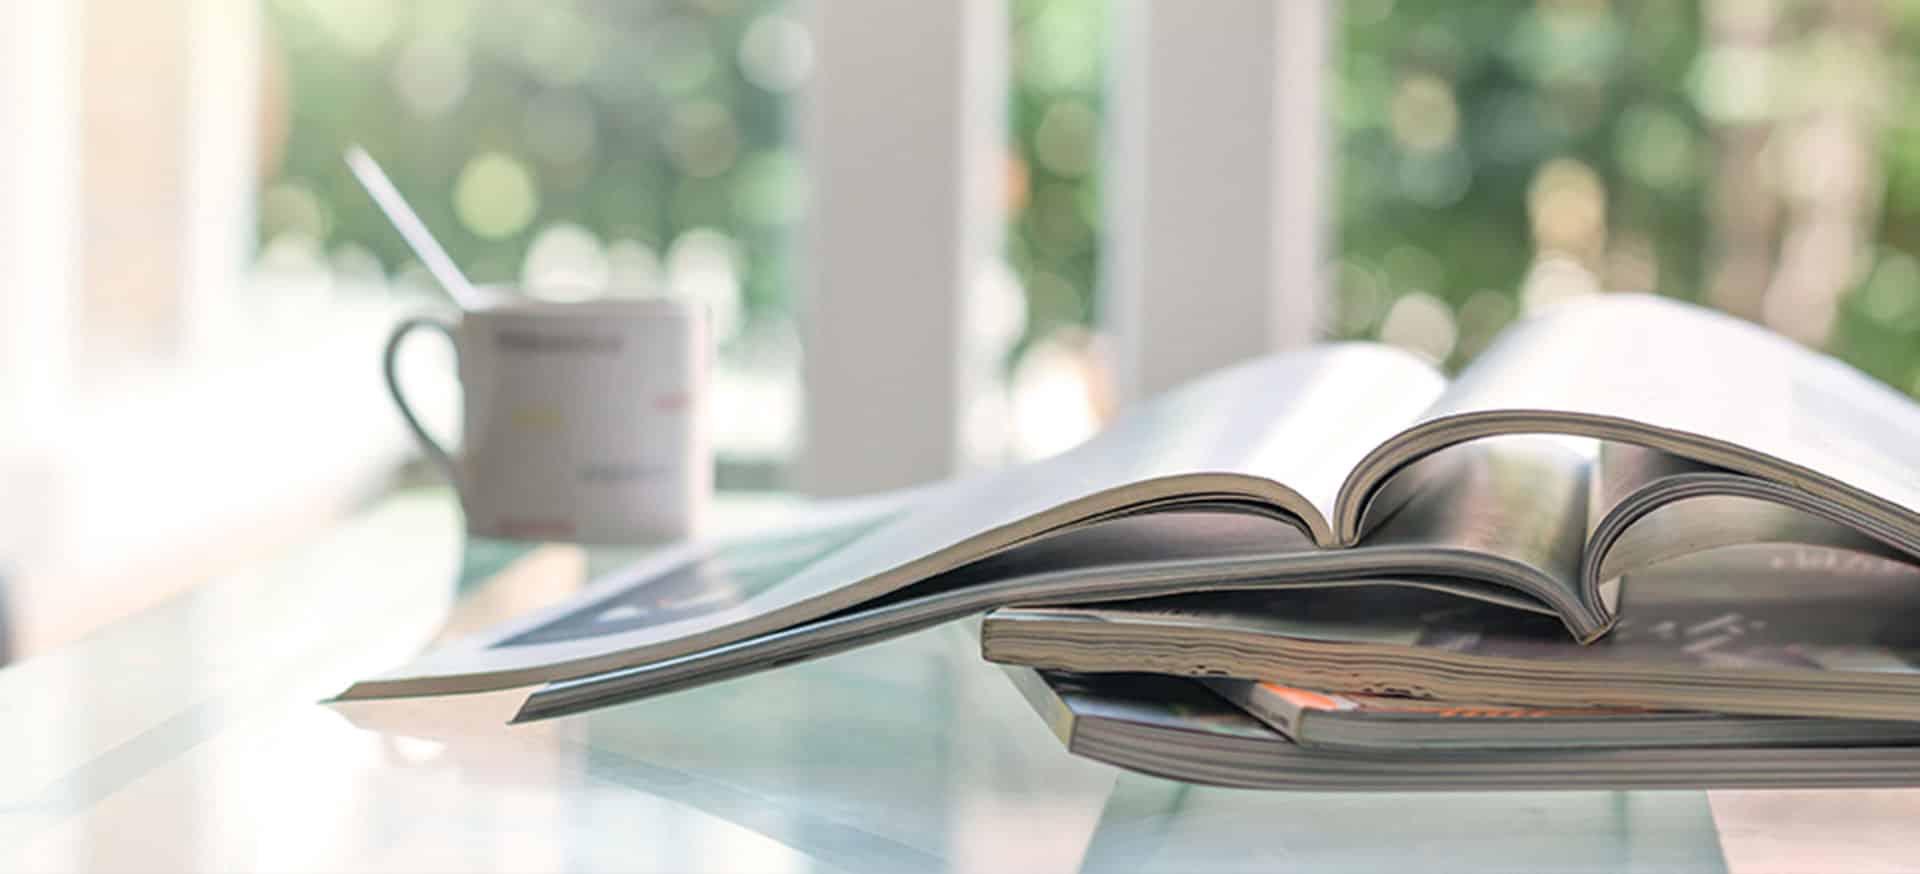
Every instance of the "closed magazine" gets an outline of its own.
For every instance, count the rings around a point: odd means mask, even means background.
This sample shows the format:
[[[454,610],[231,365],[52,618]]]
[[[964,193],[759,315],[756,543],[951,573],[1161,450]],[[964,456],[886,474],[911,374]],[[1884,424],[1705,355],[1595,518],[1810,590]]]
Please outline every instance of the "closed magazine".
[[[1388,752],[1357,753],[1303,747],[1192,680],[1158,675],[1082,675],[1015,668],[1008,672],[1030,706],[1070,752],[1127,769],[1193,783],[1255,789],[1385,791],[1644,789],[1687,788],[1785,788],[1902,786],[1920,784],[1920,756],[1912,747],[1854,744],[1831,746],[1727,746],[1708,748],[1622,748]]]
[[[1610,707],[1560,708],[1429,700],[1379,695],[1326,693],[1269,682],[1215,678],[1200,680],[1205,686],[1304,748],[1361,752],[1434,752],[1478,750],[1649,748],[1654,747],[1731,747],[1887,745],[1920,743],[1920,722],[1765,716]]]

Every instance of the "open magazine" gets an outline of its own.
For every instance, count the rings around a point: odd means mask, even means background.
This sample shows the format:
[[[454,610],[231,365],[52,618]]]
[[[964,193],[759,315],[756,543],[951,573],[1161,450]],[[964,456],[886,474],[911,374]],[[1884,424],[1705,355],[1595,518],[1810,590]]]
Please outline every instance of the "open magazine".
[[[528,701],[525,719],[574,712],[823,654],[994,607],[1071,608],[1180,596],[1246,600],[1243,618],[1289,592],[1351,589],[1387,599],[1446,598],[1536,629],[1546,624],[1566,647],[1600,640],[1619,622],[1622,593],[1643,569],[1728,546],[1762,544],[1906,563],[1920,548],[1920,408],[1854,370],[1736,319],[1659,298],[1620,294],[1571,305],[1513,327],[1451,382],[1423,361],[1384,345],[1351,343],[1304,348],[1230,368],[1139,406],[1090,442],[1055,458],[919,491],[825,507],[802,525],[761,537],[687,546],[591,587],[571,602],[438,651],[346,690],[344,698],[434,694],[552,683]],[[1920,696],[1878,695],[1872,715],[1920,716]],[[1824,707],[1856,688],[1834,678]],[[1740,671],[1715,674],[1715,682],[1740,690]]]

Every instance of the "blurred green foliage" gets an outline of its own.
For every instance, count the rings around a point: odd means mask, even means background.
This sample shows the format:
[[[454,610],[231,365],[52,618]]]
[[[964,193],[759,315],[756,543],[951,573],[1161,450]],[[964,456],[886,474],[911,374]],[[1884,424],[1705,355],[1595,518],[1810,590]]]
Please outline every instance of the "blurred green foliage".
[[[1007,260],[1027,291],[1029,324],[1020,349],[1062,325],[1088,324],[1094,318],[1102,218],[1099,171],[1101,121],[1109,62],[1108,7],[1106,0],[1015,0],[1011,4],[1012,71],[1009,82],[1011,154],[1009,159],[1010,221],[1007,237]]]
[[[1614,4],[1544,4],[1526,0],[1477,0],[1471,3],[1376,2],[1347,3],[1339,32],[1335,132],[1337,164],[1337,313],[1330,332],[1342,337],[1372,337],[1392,299],[1416,291],[1433,294],[1458,313],[1459,339],[1450,358],[1456,364],[1476,352],[1517,309],[1517,296],[1535,255],[1528,196],[1541,168],[1553,160],[1576,160],[1604,181],[1606,236],[1644,239],[1652,247],[1659,291],[1693,299],[1703,277],[1706,134],[1684,86],[1700,44],[1697,3],[1668,0]],[[1466,307],[1477,292],[1483,295],[1480,308]]]
[[[1861,281],[1842,305],[1831,345],[1838,354],[1870,373],[1914,395],[1920,396],[1920,263],[1913,254],[1920,250],[1920,66],[1915,65],[1914,48],[1920,46],[1920,2],[1896,0],[1886,4],[1889,49],[1886,73],[1893,81],[1878,158],[1885,177],[1884,196],[1880,204],[1880,220],[1862,260]]]
[[[791,228],[804,204],[804,186],[787,131],[789,105],[779,67],[803,62],[780,37],[799,25],[781,17],[786,4],[775,0],[646,0],[637,3],[588,0],[413,0],[270,0],[268,22],[284,64],[290,130],[279,169],[285,209],[270,186],[262,209],[263,239],[291,230],[317,233],[329,248],[351,243],[372,251],[389,271],[413,259],[340,161],[344,146],[359,141],[377,158],[453,255],[479,281],[514,281],[538,230],[558,220],[586,226],[604,242],[635,240],[658,254],[689,228],[723,230],[740,248],[742,294],[748,319],[786,314]],[[485,236],[462,218],[458,207],[461,176],[487,155],[505,158],[508,184],[516,173],[535,183],[532,212],[497,236]],[[320,227],[302,206],[304,190],[318,203]],[[773,71],[753,80],[755,64]],[[473,184],[501,180],[483,172]]]
[[[1342,338],[1378,338],[1397,300],[1430,295],[1452,318],[1446,364],[1458,368],[1523,309],[1542,262],[1570,265],[1592,289],[1641,290],[1710,303],[1717,263],[1736,242],[1759,246],[1769,267],[1779,270],[1792,244],[1786,218],[1775,216],[1768,239],[1730,242],[1715,226],[1750,203],[1782,213],[1809,209],[1793,190],[1791,128],[1837,102],[1860,101],[1876,168],[1856,207],[1871,220],[1857,243],[1857,266],[1840,268],[1842,292],[1826,346],[1841,357],[1910,394],[1920,389],[1920,165],[1920,68],[1910,57],[1920,41],[1920,4],[1907,0],[1785,0],[1745,3],[1735,0],[1345,0],[1336,4],[1332,156],[1336,166],[1333,302],[1323,333]],[[1029,174],[1027,201],[1015,214],[1008,255],[1028,285],[1037,336],[1058,320],[1084,318],[1095,309],[1100,228],[1096,177],[1051,172],[1043,159],[1047,115],[1065,103],[1101,108],[1087,76],[1052,78],[1050,55],[1059,51],[1076,71],[1105,44],[1109,8],[1096,0],[1016,0],[1014,126],[1018,158]],[[1762,131],[1762,155],[1752,175],[1721,172],[1721,139],[1729,132]],[[1715,39],[1708,26],[1714,20],[1749,19],[1725,30],[1770,33],[1759,46]],[[1842,30],[1866,21],[1865,44]]]
[[[263,202],[263,236],[310,232],[327,247],[363,246],[391,270],[411,259],[340,165],[340,148],[359,140],[378,156],[453,252],[483,280],[513,279],[538,229],[556,221],[578,222],[606,241],[633,240],[661,254],[689,228],[715,228],[737,242],[746,319],[790,318],[791,226],[805,210],[806,185],[787,133],[796,26],[780,0],[504,0],[485,4],[457,0],[270,0],[270,21],[285,65],[291,128],[277,186]],[[1325,331],[1339,337],[1378,337],[1396,302],[1416,293],[1436,299],[1452,317],[1446,361],[1457,367],[1515,315],[1550,243],[1600,287],[1637,286],[1702,300],[1716,266],[1715,202],[1728,182],[1716,178],[1716,119],[1706,109],[1728,56],[1714,54],[1701,0],[1345,0],[1335,36],[1336,297]],[[1007,259],[1029,294],[1027,340],[1094,319],[1102,231],[1099,148],[1111,15],[1107,0],[1012,0]],[[1834,351],[1908,392],[1920,376],[1920,195],[1920,76],[1907,48],[1920,44],[1920,3],[1883,3],[1882,55],[1857,61],[1889,96],[1877,134],[1882,193],[1830,337]],[[462,176],[495,195],[531,180],[530,212],[461,217]],[[1781,31],[1800,33],[1829,0],[1781,0]],[[1833,51],[1823,43],[1779,50]]]

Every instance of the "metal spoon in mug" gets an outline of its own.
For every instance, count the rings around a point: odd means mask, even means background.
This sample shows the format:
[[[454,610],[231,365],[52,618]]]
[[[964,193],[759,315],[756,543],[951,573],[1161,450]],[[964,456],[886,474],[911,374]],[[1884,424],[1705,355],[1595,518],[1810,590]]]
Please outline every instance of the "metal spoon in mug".
[[[409,205],[376,161],[359,144],[348,146],[344,154],[345,161],[363,187],[416,255],[462,310],[474,310],[484,306],[485,296],[467,278]]]

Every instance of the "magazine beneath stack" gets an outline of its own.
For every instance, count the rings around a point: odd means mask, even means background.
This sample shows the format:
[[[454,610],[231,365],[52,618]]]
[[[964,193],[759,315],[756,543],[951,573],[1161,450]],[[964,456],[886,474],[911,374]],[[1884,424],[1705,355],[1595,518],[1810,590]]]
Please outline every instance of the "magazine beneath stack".
[[[1308,749],[1296,744],[1192,680],[1158,675],[1079,675],[1008,668],[1015,685],[1070,752],[1131,770],[1194,783],[1255,789],[1389,791],[1871,787],[1920,785],[1920,754],[1911,746],[1853,745],[1839,746],[1534,750],[1352,754]]]
[[[1469,750],[1563,750],[1587,748],[1899,745],[1920,743],[1920,723],[1890,720],[1859,720],[1646,710],[1638,708],[1546,708],[1500,704],[1439,701],[1377,695],[1324,693],[1260,681],[1215,678],[1201,680],[1202,684],[1303,748],[1356,752],[1426,753]]]

